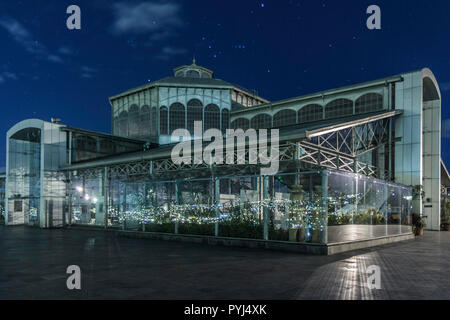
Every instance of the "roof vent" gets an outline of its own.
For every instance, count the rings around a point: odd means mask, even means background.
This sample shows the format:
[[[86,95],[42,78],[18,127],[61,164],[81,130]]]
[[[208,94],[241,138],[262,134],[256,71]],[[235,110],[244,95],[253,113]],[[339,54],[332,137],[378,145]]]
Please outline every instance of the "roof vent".
[[[51,118],[51,122],[55,124],[59,124],[62,120],[59,118]]]

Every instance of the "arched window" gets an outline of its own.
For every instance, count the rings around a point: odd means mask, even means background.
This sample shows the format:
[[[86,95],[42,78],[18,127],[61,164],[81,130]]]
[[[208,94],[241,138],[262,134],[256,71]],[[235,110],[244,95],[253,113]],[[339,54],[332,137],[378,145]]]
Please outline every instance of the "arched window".
[[[244,118],[239,118],[235,120],[231,123],[231,126],[234,130],[239,129],[243,129],[244,131],[248,129],[249,129],[250,122],[248,119]]]
[[[114,117],[113,122],[113,134],[115,135],[119,135],[119,117],[115,116],[117,117]]]
[[[229,128],[230,114],[230,113],[228,109],[223,109],[222,112],[222,132],[225,133],[227,132],[225,131]]]
[[[273,127],[276,128],[284,126],[287,126],[296,124],[296,111],[288,109],[286,109],[278,112],[274,115],[273,120]]]
[[[150,122],[150,134],[154,136],[158,135],[157,134],[157,109],[154,105],[151,109]]]
[[[126,111],[122,111],[119,116],[119,136],[125,137],[128,136],[128,112]]]
[[[190,70],[186,72],[186,77],[191,78],[200,78],[200,73],[198,71],[194,70]]]
[[[311,104],[303,107],[298,111],[298,122],[301,123],[319,121],[323,119],[323,108],[321,105],[315,104]]]
[[[205,107],[205,111],[204,128],[205,131],[212,128],[221,130],[220,129],[220,110],[218,106],[214,104],[210,104]]]
[[[259,129],[270,128],[272,125],[272,118],[270,115],[266,114],[259,114],[251,119],[251,123],[250,127],[254,129]]]
[[[326,119],[343,117],[345,116],[352,115],[353,113],[353,103],[352,101],[347,99],[340,98],[335,100],[334,100],[326,105],[325,110],[325,117]]]
[[[150,110],[149,106],[145,105],[141,107],[140,123],[140,127],[139,129],[140,137],[148,137],[150,134],[149,130],[150,118]]]
[[[175,75],[175,77],[183,77],[184,76],[184,72],[182,71],[178,71]]]
[[[356,100],[355,104],[356,114],[378,111],[383,109],[383,97],[381,94],[373,93],[369,93],[362,96]]]
[[[130,107],[129,111],[128,122],[129,122],[128,127],[128,136],[131,137],[138,137],[139,135],[139,107],[135,104]]]
[[[212,78],[212,77],[210,73],[202,72],[202,78],[210,78],[208,79]]]
[[[167,107],[163,106],[161,106],[160,109],[160,133],[161,135],[165,135],[168,134],[168,111]]]
[[[202,102],[196,99],[193,99],[188,102],[187,111],[187,128],[189,132],[190,132],[192,136],[194,133],[194,122],[197,121],[202,121],[203,119],[203,107]]]
[[[170,131],[169,129],[169,134],[172,134],[174,130],[181,128],[186,128],[185,119],[185,107],[180,103],[175,103],[170,106],[170,111],[169,109],[170,114],[169,125]]]

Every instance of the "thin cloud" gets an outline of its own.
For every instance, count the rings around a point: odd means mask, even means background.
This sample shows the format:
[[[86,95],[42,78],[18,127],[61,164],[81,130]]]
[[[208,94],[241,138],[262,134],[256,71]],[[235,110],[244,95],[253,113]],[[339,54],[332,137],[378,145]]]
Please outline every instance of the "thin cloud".
[[[84,78],[92,78],[95,73],[97,73],[97,70],[93,68],[86,66],[82,66],[81,69],[81,77]]]
[[[73,49],[67,46],[62,46],[58,49],[58,53],[64,55],[72,55],[74,53]]]
[[[142,3],[134,4],[122,2],[113,5],[113,12],[116,19],[113,28],[114,33],[119,35],[124,34],[149,34],[152,39],[157,40],[169,37],[174,34],[176,29],[182,26],[182,20],[180,16],[180,7],[178,4],[172,3],[140,2]]]
[[[161,52],[157,56],[158,59],[166,61],[171,59],[171,58],[175,56],[187,54],[185,53],[189,52],[185,49],[181,48],[177,48],[169,46],[166,46],[162,48]]]
[[[14,41],[15,41],[20,45],[28,52],[46,60],[57,63],[61,63],[62,59],[57,55],[53,54],[49,52],[45,45],[34,39],[33,35],[19,22],[12,18],[6,17],[2,17],[0,20],[0,27],[4,28],[10,35]]]
[[[7,81],[8,80],[18,80],[18,78],[17,74],[10,72],[5,71],[0,73],[0,83],[3,83]]]
[[[58,56],[53,54],[49,54],[48,57],[47,57],[49,61],[57,63],[61,63],[63,62],[62,58],[61,58]]]

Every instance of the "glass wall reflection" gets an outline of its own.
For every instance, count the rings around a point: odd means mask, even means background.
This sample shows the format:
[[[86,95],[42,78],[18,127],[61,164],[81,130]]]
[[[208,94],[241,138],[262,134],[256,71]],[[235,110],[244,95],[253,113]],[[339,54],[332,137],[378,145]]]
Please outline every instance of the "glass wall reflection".
[[[411,219],[412,193],[411,188],[396,184],[356,174],[330,171],[328,175],[328,243],[355,241],[395,235],[411,232]]]
[[[411,232],[411,188],[360,175],[327,170],[283,174],[265,177],[256,175],[158,181],[148,180],[132,181],[115,178],[109,178],[105,189],[104,173],[99,170],[97,175],[72,177],[72,197],[73,223],[89,225],[106,225],[127,230],[184,234],[306,243],[331,243],[364,240],[407,233]]]
[[[9,161],[8,166],[8,192],[7,196],[8,206],[8,224],[27,224],[35,226],[39,226],[41,183],[41,130],[37,128],[27,128],[19,131],[9,138],[9,143],[8,156]]]

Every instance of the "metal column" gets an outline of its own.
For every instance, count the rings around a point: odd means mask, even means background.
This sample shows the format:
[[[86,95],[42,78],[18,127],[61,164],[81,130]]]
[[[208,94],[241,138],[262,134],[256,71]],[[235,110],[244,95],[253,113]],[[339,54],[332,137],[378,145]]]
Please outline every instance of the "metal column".
[[[328,240],[328,233],[327,235],[328,228],[327,224],[328,208],[328,174],[327,170],[323,170],[322,173],[322,221],[323,229],[321,235],[321,243],[323,244],[327,244]]]
[[[104,170],[104,180],[103,184],[104,190],[104,207],[103,205],[104,213],[104,224],[106,230],[108,227],[108,223],[109,203],[109,182],[108,167],[105,167]]]
[[[264,240],[269,240],[269,227],[268,223],[269,219],[269,210],[265,205],[263,208],[263,224],[264,222],[263,236]],[[269,198],[269,176],[263,176],[263,200]]]
[[[175,183],[175,204],[178,205],[180,204],[179,193],[179,180],[176,180]],[[175,213],[176,219],[175,224],[175,228],[174,233],[177,234],[179,233],[179,224],[178,213]]]

